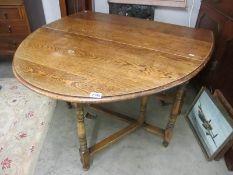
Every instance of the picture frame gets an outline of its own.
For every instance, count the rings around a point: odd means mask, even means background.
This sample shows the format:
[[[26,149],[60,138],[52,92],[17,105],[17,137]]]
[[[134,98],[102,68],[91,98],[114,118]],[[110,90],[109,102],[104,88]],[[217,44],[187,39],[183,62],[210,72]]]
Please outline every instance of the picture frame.
[[[232,119],[221,103],[215,99],[209,91],[204,87],[202,87],[192,104],[186,115],[186,118],[191,128],[201,147],[208,161],[209,160],[213,160],[230,140],[232,140],[233,136],[233,123]]]

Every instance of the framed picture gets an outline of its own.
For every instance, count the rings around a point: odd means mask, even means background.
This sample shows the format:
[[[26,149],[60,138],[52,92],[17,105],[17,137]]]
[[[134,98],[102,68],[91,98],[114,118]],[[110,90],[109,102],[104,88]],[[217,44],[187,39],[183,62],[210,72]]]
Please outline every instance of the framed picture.
[[[221,104],[213,98],[213,97],[207,89],[203,87],[198,94],[186,116],[187,120],[189,124],[200,144],[208,160],[214,159],[215,157],[233,136],[233,126],[232,119]]]

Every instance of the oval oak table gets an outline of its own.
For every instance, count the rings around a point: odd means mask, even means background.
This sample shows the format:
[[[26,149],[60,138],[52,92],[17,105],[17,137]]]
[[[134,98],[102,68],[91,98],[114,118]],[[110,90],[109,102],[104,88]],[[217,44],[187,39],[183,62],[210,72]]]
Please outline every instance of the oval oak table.
[[[13,70],[15,75],[20,82],[29,88],[41,94],[57,99],[75,103],[77,110],[77,130],[80,146],[80,155],[82,164],[84,169],[89,169],[90,163],[90,156],[138,128],[143,127],[148,131],[163,137],[165,147],[170,141],[174,124],[179,113],[186,83],[199,72],[205,66],[209,59],[213,48],[213,35],[210,31],[199,29],[195,29],[151,21],[127,17],[91,12],[81,12],[75,15],[67,17],[44,26],[27,37],[18,48],[15,54],[13,62]],[[87,144],[85,127],[84,122],[84,108],[85,104],[117,117],[122,120],[129,123],[127,127],[117,132],[94,145],[88,148]],[[161,92],[174,87],[178,87],[169,119],[165,129],[159,128],[148,124],[144,122],[148,97],[150,95]],[[140,112],[138,120],[99,107],[98,104],[102,103],[132,99],[141,97],[141,103]]]

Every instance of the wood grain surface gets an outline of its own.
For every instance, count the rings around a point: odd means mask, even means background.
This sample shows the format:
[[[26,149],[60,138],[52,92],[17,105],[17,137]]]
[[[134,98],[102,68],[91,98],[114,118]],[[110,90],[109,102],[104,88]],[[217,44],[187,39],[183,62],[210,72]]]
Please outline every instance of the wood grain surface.
[[[90,12],[81,12],[76,15],[70,16],[54,22],[39,29],[33,33],[20,45],[15,54],[13,64],[13,69],[16,77],[26,86],[39,93],[55,98],[73,102],[86,103],[98,103],[130,99],[147,95],[159,92],[186,82],[197,74],[206,64],[212,52],[213,46],[213,36],[210,31],[199,29],[195,29],[151,21],[127,17]],[[91,92],[95,92],[102,93],[102,98],[98,99],[89,97]]]

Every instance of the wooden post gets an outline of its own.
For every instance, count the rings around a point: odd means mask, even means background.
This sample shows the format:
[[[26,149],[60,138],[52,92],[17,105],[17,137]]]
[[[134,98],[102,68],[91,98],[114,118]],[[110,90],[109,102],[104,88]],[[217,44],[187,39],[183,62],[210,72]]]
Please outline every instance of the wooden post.
[[[179,87],[178,88],[171,111],[167,125],[165,129],[164,135],[164,139],[163,144],[166,148],[170,142],[171,138],[172,138],[172,134],[175,123],[179,114],[180,114],[181,110],[182,103],[184,95],[186,84],[184,84]]]
[[[86,10],[94,11],[93,2],[92,0],[86,0],[86,5],[85,3],[86,7]]]
[[[141,98],[140,111],[140,115],[138,119],[139,124],[142,125],[143,124],[145,119],[147,106],[148,100],[148,96],[144,96],[146,97]]]
[[[86,170],[88,170],[90,166],[90,157],[89,150],[87,146],[86,133],[84,121],[84,116],[83,105],[79,104],[76,104],[77,112],[77,131],[80,147],[79,151],[80,153],[81,161],[83,165],[83,169]]]
[[[77,0],[78,4],[78,11],[82,11],[86,10],[86,4],[85,0]]]
[[[83,11],[87,10],[94,11],[94,5],[92,0],[72,0],[74,12],[77,13],[79,11]],[[61,17],[64,17],[71,14],[69,14],[69,9],[67,9],[67,1],[69,0],[59,0],[60,9],[61,13]]]
[[[67,11],[66,4],[66,0],[59,0],[60,9],[61,13],[61,17],[63,17],[67,16]]]

